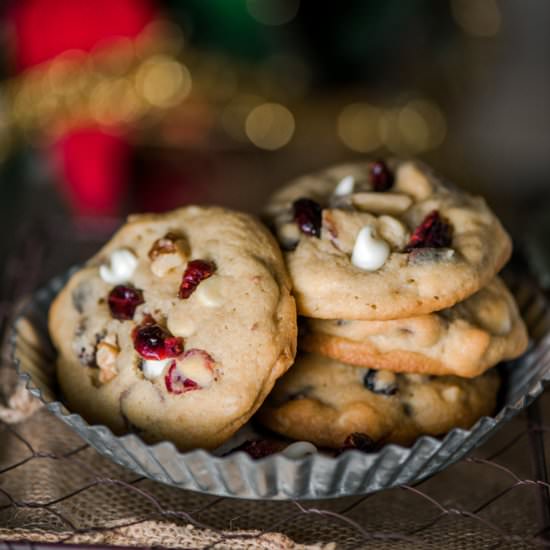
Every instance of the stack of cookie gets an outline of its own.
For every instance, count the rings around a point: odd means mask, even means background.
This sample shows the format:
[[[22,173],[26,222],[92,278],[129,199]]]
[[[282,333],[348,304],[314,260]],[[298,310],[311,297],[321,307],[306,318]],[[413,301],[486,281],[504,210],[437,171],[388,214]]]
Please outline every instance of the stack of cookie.
[[[483,201],[442,183],[423,166],[409,162],[376,162],[343,166],[295,181],[274,196],[267,210],[286,258],[289,277],[277,241],[258,221],[248,215],[213,207],[187,207],[163,214],[133,216],[83,268],[73,274],[50,307],[49,330],[58,353],[57,373],[67,406],[91,422],[108,425],[115,433],[135,432],[148,441],[172,440],[180,449],[215,448],[228,441],[255,413],[266,426],[289,438],[309,441],[321,447],[369,449],[376,442],[410,443],[420,434],[439,435],[456,426],[467,428],[494,408],[499,383],[493,365],[521,354],[528,343],[525,328],[510,293],[496,275],[508,259],[512,248],[508,235]],[[300,353],[294,363],[298,329],[295,302],[301,318]]]
[[[328,447],[368,446],[376,442],[410,443],[421,434],[440,435],[455,427],[469,428],[480,416],[492,414],[500,381],[492,366],[523,353],[527,344],[527,333],[512,296],[497,274],[511,256],[511,239],[481,198],[471,196],[443,182],[421,164],[411,162],[377,161],[336,167],[292,182],[273,197],[267,211],[285,254],[301,319],[300,353],[293,367],[278,382],[258,416],[263,424],[282,435]]]

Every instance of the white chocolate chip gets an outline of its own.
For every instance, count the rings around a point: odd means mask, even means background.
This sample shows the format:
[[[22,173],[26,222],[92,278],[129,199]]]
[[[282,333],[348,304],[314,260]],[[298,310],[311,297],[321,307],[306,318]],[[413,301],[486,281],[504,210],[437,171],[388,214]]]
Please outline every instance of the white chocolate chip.
[[[368,271],[375,271],[379,269],[383,266],[390,254],[390,248],[387,242],[381,239],[377,238],[373,226],[365,226],[359,231],[353,249],[351,260],[352,264],[361,269]]]
[[[352,195],[352,201],[354,206],[363,211],[378,214],[399,214],[405,212],[411,206],[412,200],[410,196],[401,193],[383,192],[363,192]]]
[[[178,371],[182,373],[187,378],[191,379],[203,388],[208,387],[213,380],[214,376],[212,369],[201,354],[194,354],[186,356],[182,359],[177,361],[177,365]]]
[[[403,223],[394,217],[383,215],[378,218],[377,227],[378,232],[381,237],[392,245],[396,249],[400,250],[405,247],[409,240],[409,233]]]
[[[297,441],[287,446],[281,453],[283,455],[289,458],[294,459],[298,459],[313,454],[317,452],[317,447],[311,443],[306,441]]]
[[[444,400],[449,403],[456,403],[459,398],[461,393],[461,389],[457,386],[451,386],[442,390],[441,394]]]
[[[277,231],[277,235],[283,249],[291,249],[295,247],[299,240],[301,235],[300,231],[296,223],[292,222],[287,222],[280,226]]]
[[[129,249],[116,249],[111,253],[109,261],[111,265],[101,265],[99,268],[100,277],[106,282],[110,284],[121,284],[127,282],[131,278],[137,267],[138,263],[137,257]]]
[[[149,380],[154,380],[161,376],[166,366],[170,364],[174,360],[171,358],[160,360],[143,360],[141,367],[142,372],[145,378]]]
[[[352,193],[355,185],[354,176],[348,175],[340,180],[334,190],[333,194],[336,196],[343,196],[348,195]]]
[[[396,181],[394,188],[413,197],[417,201],[425,200],[432,192],[432,185],[428,179],[414,163],[408,162],[398,166]]]
[[[322,210],[322,223],[321,238],[330,241],[336,248],[347,254],[351,254],[358,234],[361,229],[368,225],[376,225],[377,221],[376,217],[365,212],[351,211],[338,208],[327,208]]]
[[[208,307],[218,307],[223,304],[225,300],[222,287],[222,279],[218,276],[213,276],[200,283],[195,292],[199,301],[204,305]]]
[[[195,324],[189,316],[188,312],[180,308],[176,308],[170,312],[167,321],[167,328],[174,336],[183,337],[185,338],[191,336],[195,331]]]

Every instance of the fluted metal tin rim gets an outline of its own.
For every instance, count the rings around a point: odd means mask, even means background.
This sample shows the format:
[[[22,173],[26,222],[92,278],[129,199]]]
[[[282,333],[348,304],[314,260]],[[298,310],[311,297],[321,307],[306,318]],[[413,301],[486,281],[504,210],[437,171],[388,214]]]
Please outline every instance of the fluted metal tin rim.
[[[460,459],[483,442],[508,420],[530,404],[543,391],[543,382],[550,372],[550,334],[546,300],[538,291],[526,285],[516,287],[525,294],[525,308],[538,309],[536,319],[529,326],[531,334],[538,334],[525,355],[505,369],[507,380],[503,406],[495,417],[483,417],[469,430],[455,428],[439,440],[430,436],[419,437],[412,447],[408,448],[393,444],[386,445],[379,452],[363,453],[353,449],[333,458],[320,453],[296,459],[278,453],[255,460],[242,451],[219,457],[203,449],[181,452],[169,441],[149,445],[134,434],[117,436],[105,425],[89,425],[80,415],[69,412],[57,398],[51,345],[47,331],[47,314],[50,303],[71,274],[71,270],[65,274],[55,278],[20,305],[13,322],[10,338],[14,365],[30,392],[44,404],[46,408],[76,431],[81,437],[105,456],[143,476],[181,488],[221,496],[255,499],[316,499],[369,493],[403,484],[415,483],[430,476]],[[39,349],[34,348],[32,353],[20,352],[23,341],[20,329],[22,321],[27,321],[39,337]]]

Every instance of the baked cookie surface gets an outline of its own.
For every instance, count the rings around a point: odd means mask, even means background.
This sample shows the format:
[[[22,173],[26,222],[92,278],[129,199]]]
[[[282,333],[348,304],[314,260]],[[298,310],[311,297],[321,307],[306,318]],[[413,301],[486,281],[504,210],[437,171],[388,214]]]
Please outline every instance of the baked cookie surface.
[[[497,276],[486,286],[470,297],[448,309],[415,317],[385,321],[325,320],[303,318],[304,333],[301,339],[301,348],[306,351],[318,353],[346,363],[376,369],[437,375],[453,375],[473,378],[501,361],[515,358],[525,351],[528,341],[526,328],[520,316],[514,299],[502,281]]]
[[[254,413],[271,389],[275,381],[291,365],[296,349],[296,312],[289,281],[278,246],[267,230],[251,216],[213,207],[186,207],[166,214],[130,216],[129,220],[84,268],[75,273],[53,303],[49,316],[50,335],[58,351],[57,374],[68,408],[83,415],[90,422],[106,424],[117,433],[133,430],[148,441],[171,440],[182,450],[199,447],[214,448],[231,436]]]
[[[477,378],[467,379],[452,376],[436,377],[408,374],[395,374],[388,371],[366,370],[313,354],[299,355],[295,364],[278,382],[257,416],[267,428],[293,439],[309,441],[320,447],[340,448],[351,433],[365,434],[374,441],[410,444],[420,435],[442,435],[454,427],[469,428],[482,416],[491,414],[495,408],[499,379],[496,371],[489,371]]]
[[[447,308],[464,299],[488,283],[507,261],[511,252],[511,240],[498,220],[481,198],[472,196],[442,181],[426,167],[416,162],[402,161],[378,161],[338,166],[297,179],[280,190],[271,198],[266,213],[284,250],[293,285],[299,314],[315,318],[381,320],[409,317]]]

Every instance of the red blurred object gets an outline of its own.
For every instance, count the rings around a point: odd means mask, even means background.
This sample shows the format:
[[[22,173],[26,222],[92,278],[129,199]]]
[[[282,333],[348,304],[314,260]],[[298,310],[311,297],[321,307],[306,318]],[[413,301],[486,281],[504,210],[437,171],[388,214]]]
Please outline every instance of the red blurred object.
[[[146,25],[156,18],[158,11],[155,4],[150,0],[17,0],[9,11],[8,16],[12,23],[16,34],[16,67],[20,71],[52,59],[68,50],[77,49],[89,52],[100,42],[119,37],[136,37]]]
[[[199,204],[212,201],[212,197],[209,192],[212,182],[216,177],[215,170],[216,162],[212,155],[203,155],[195,150],[192,154],[187,155],[183,153],[178,157],[178,163],[174,165],[173,158],[154,158],[151,154],[138,168],[133,180],[136,184],[132,207],[134,211],[161,212],[193,203]]]
[[[149,0],[17,0],[7,12],[7,16],[15,31],[15,67],[19,72],[51,60],[67,51],[76,49],[88,52],[99,44],[114,43],[116,38],[134,38],[142,32],[145,26],[157,17],[158,11],[155,1]],[[54,146],[64,185],[64,191],[78,215],[111,215],[117,212],[126,190],[129,171],[130,148],[122,132],[116,135],[95,126],[68,131]]]
[[[66,195],[76,214],[83,216],[104,216],[115,215],[127,189],[130,166],[131,149],[125,137],[106,132],[94,127],[72,130],[65,134],[54,146],[55,160],[68,185],[63,185],[62,192]]]

